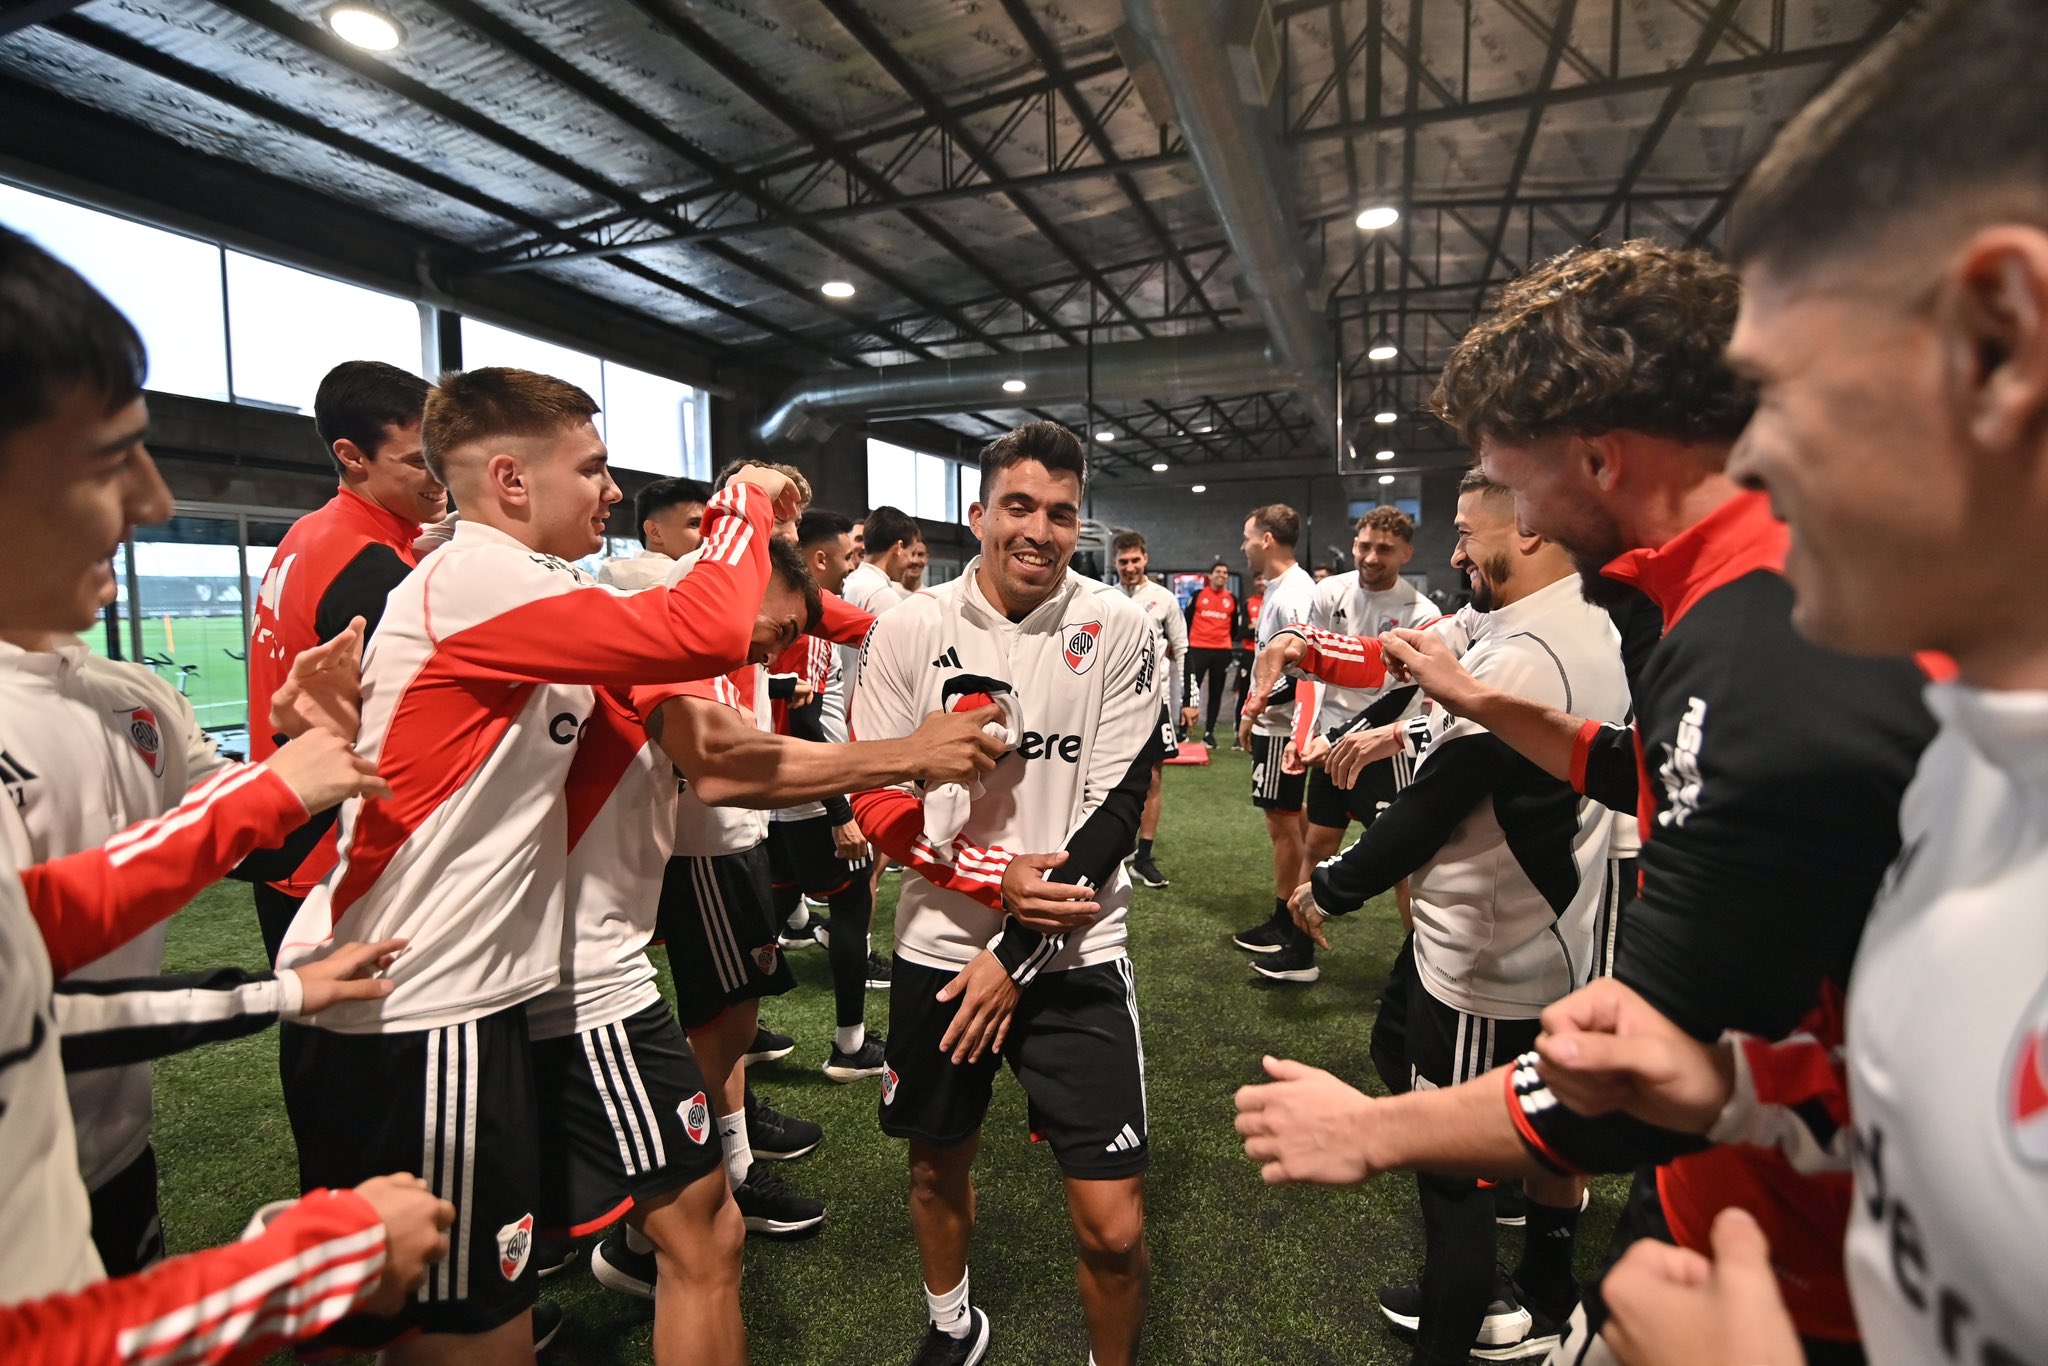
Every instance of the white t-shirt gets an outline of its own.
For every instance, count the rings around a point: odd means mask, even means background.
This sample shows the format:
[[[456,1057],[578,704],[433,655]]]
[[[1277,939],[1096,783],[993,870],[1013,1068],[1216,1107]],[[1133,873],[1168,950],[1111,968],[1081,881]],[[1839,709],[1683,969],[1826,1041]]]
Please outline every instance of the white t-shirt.
[[[1311,574],[1296,563],[1285,572],[1266,583],[1260,615],[1256,625],[1256,646],[1262,649],[1282,628],[1308,624],[1313,610],[1316,584]],[[1254,724],[1254,734],[1269,737],[1287,736],[1293,728],[1296,703],[1291,699],[1283,703],[1266,707]]]
[[[1395,586],[1380,592],[1367,591],[1356,572],[1333,575],[1314,586],[1309,624],[1327,630],[1363,637],[1375,637],[1389,629],[1420,627],[1442,613],[1406,579],[1397,579]],[[1317,710],[1311,729],[1323,733],[1351,721],[1384,691],[1347,689],[1326,685],[1316,688]]]
[[[1128,599],[1143,612],[1156,628],[1159,637],[1158,660],[1162,701],[1170,706],[1174,702],[1179,662],[1185,658],[1188,646],[1186,622],[1178,601],[1169,590],[1148,578],[1136,588],[1124,588],[1120,581],[1118,586]]]

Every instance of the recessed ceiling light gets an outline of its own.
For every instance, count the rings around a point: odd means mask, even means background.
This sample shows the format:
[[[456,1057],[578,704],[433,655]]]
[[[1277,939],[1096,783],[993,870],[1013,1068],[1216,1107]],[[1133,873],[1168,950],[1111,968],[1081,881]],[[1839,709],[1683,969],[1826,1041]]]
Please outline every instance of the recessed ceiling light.
[[[1191,492],[1197,494],[1206,493],[1206,485],[1202,484],[1196,484],[1191,486]]]
[[[1170,468],[1169,464],[1165,462],[1156,462],[1151,465],[1152,472],[1167,472]]]
[[[820,287],[820,292],[828,298],[839,299],[852,298],[856,292],[855,287],[851,282],[842,280],[834,280],[823,283]]]
[[[360,3],[334,4],[324,11],[323,17],[330,30],[347,42],[364,49],[381,52],[394,50],[404,41],[405,30],[397,20],[382,10]]]
[[[1212,425],[1206,424],[1197,426],[1193,429],[1196,434],[1209,434],[1214,430]]]
[[[1382,340],[1375,343],[1367,352],[1368,359],[1375,361],[1384,361],[1392,359],[1398,354],[1398,349],[1391,340]]]
[[[1014,394],[1026,392],[1027,384],[1023,379],[1013,378],[1004,381],[1002,387],[1005,392]]]
[[[1107,444],[1116,440],[1116,433],[1110,429],[1101,429],[1094,432],[1094,439],[1098,442]]]
[[[1374,458],[1379,461],[1392,461],[1395,457],[1395,451],[1388,449],[1377,451]]]
[[[1380,475],[1377,482],[1381,485],[1390,485],[1394,483],[1396,476],[1390,473]]]
[[[1374,421],[1381,425],[1388,425],[1398,421],[1398,414],[1390,409],[1375,413]]]
[[[1357,228],[1367,231],[1380,230],[1391,226],[1399,220],[1400,215],[1399,210],[1391,206],[1381,205],[1366,208],[1355,219]]]

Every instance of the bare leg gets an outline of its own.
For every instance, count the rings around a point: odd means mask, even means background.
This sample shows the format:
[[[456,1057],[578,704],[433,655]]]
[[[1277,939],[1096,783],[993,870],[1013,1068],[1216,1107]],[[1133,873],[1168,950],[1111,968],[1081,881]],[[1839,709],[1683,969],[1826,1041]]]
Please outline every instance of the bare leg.
[[[909,1143],[910,1221],[918,1248],[925,1287],[933,1294],[943,1294],[958,1286],[967,1273],[969,1248],[975,1221],[975,1194],[971,1171],[980,1138],[978,1131],[958,1144],[942,1148],[914,1139]]]
[[[1070,1213],[1080,1250],[1077,1278],[1095,1366],[1130,1366],[1135,1363],[1149,1296],[1149,1256],[1144,1234],[1144,1196],[1142,1176],[1105,1180],[1085,1180],[1069,1176],[1064,1178]]]
[[[379,1360],[389,1366],[534,1366],[532,1314],[528,1311],[482,1334],[424,1334],[394,1346],[381,1354]]]
[[[740,1312],[739,1292],[745,1228],[722,1171],[714,1171],[678,1190],[638,1203],[628,1220],[655,1244],[659,1270],[655,1292],[654,1357],[659,1366],[744,1366],[747,1360],[746,1335]]]
[[[1304,855],[1297,884],[1308,881],[1315,867],[1338,852],[1349,827],[1335,828],[1308,823],[1305,828]]]
[[[729,1008],[711,1021],[688,1032],[688,1038],[713,1099],[715,1114],[721,1116],[736,1113],[744,1107],[745,1070],[743,1058],[758,1029],[758,1001],[749,1000]]]
[[[1413,915],[1409,880],[1404,878],[1397,883],[1394,889],[1400,916],[1405,933],[1413,933]]]
[[[1150,782],[1142,811],[1139,834],[1141,839],[1149,841],[1156,837],[1163,803],[1163,765],[1156,764],[1152,768]]]
[[[1299,887],[1304,845],[1304,821],[1302,813],[1269,809],[1264,812],[1266,823],[1273,849],[1273,860],[1275,895],[1284,902]]]

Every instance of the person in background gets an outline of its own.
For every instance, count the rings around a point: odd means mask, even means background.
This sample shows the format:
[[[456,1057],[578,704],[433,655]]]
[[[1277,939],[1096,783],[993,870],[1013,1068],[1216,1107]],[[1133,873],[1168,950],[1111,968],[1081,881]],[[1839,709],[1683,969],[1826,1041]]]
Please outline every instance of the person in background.
[[[1202,706],[1202,744],[1214,748],[1214,732],[1232,659],[1240,605],[1228,587],[1230,570],[1221,560],[1212,567],[1205,582],[1189,600],[1183,617],[1187,638],[1187,704],[1181,712],[1182,731],[1192,739],[1198,718],[1197,705]]]
[[[701,542],[704,511],[712,496],[711,487],[698,479],[662,478],[645,485],[636,496],[633,513],[642,550],[629,558],[606,558],[597,569],[598,582],[630,591],[662,583],[678,560],[695,550]]]
[[[1134,531],[1123,531],[1112,542],[1113,559],[1122,592],[1152,620],[1159,633],[1162,747],[1152,772],[1141,819],[1138,843],[1128,866],[1138,881],[1151,888],[1164,888],[1170,885],[1154,860],[1152,852],[1162,812],[1164,759],[1178,748],[1172,706],[1187,648],[1186,624],[1171,592],[1148,576],[1149,557],[1144,536]]]
[[[866,532],[864,556],[846,581],[841,596],[852,605],[877,616],[910,595],[900,583],[913,559],[924,555],[923,533],[914,519],[894,507],[883,505],[872,510],[862,524]]]

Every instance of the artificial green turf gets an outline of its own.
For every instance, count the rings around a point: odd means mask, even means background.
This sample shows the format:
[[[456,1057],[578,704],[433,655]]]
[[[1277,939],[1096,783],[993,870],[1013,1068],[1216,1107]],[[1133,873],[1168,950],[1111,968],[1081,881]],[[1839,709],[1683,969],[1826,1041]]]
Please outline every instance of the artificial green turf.
[[[1310,988],[1264,982],[1227,937],[1271,910],[1270,856],[1262,823],[1250,805],[1247,759],[1224,750],[1208,768],[1169,767],[1164,823],[1155,854],[1173,887],[1137,891],[1130,924],[1148,1066],[1153,1165],[1147,1188],[1154,1285],[1143,1360],[1156,1363],[1398,1363],[1408,1356],[1372,1306],[1375,1288],[1419,1271],[1420,1232],[1412,1179],[1391,1177],[1363,1190],[1268,1189],[1243,1156],[1232,1127],[1232,1094],[1267,1051],[1324,1066],[1379,1093],[1366,1051],[1374,999],[1401,936],[1391,897],[1334,926],[1321,982]],[[800,1041],[790,1058],[755,1070],[755,1087],[786,1112],[820,1121],[828,1135],[816,1154],[779,1170],[798,1190],[830,1201],[830,1217],[819,1236],[791,1244],[749,1240],[744,1297],[753,1360],[768,1364],[906,1362],[925,1323],[917,1267],[904,1210],[903,1148],[875,1128],[876,1082],[840,1086],[821,1076],[833,1015],[823,951],[792,954],[800,988],[764,1006],[764,1020]],[[174,1250],[233,1238],[255,1205],[295,1191],[292,1147],[277,1088],[275,1032],[173,1059],[158,1069],[158,1137],[166,1228]],[[990,1363],[1084,1363],[1087,1353],[1060,1184],[1048,1151],[1027,1141],[1021,1093],[1007,1074],[999,1080],[979,1160],[980,1222],[972,1261],[974,1297],[994,1321]],[[600,1288],[578,1264],[544,1287],[571,1315],[549,1362],[647,1363],[652,1306]],[[226,883],[173,922],[169,954],[172,971],[225,962],[259,965],[262,951],[246,888]],[[1603,1181],[1580,1234],[1580,1274],[1597,1266],[1621,1191]],[[896,879],[886,878],[876,942],[884,942]],[[1521,1235],[1503,1230],[1500,1253],[1512,1265]],[[885,996],[871,992],[871,1025],[886,1023]]]

